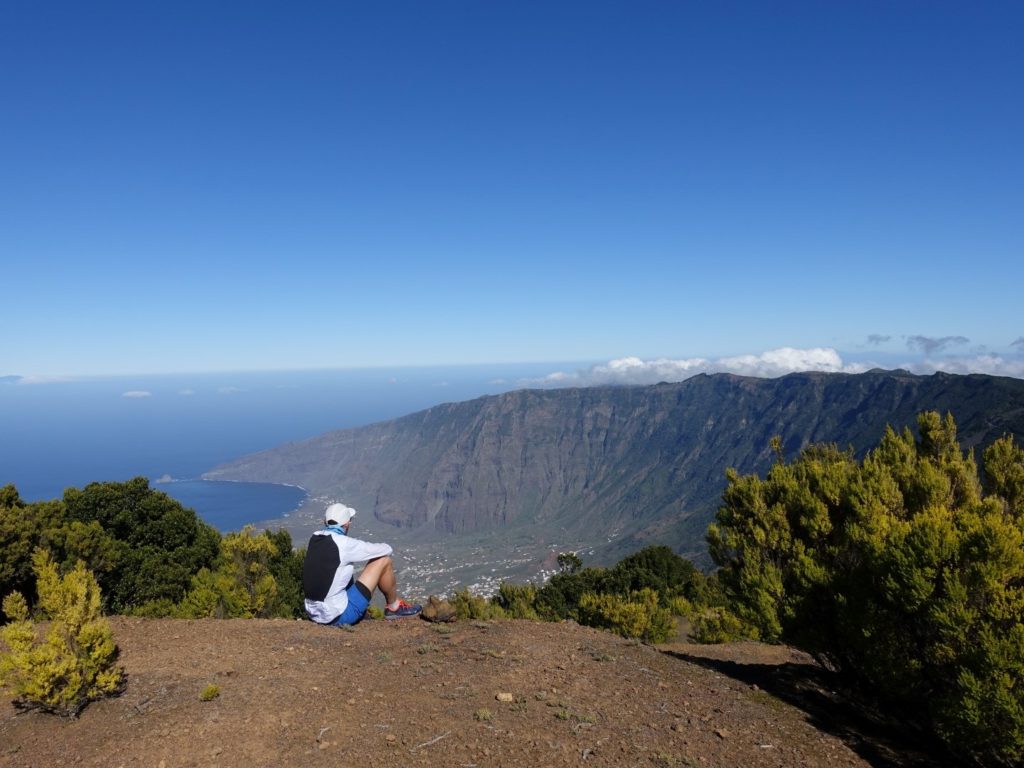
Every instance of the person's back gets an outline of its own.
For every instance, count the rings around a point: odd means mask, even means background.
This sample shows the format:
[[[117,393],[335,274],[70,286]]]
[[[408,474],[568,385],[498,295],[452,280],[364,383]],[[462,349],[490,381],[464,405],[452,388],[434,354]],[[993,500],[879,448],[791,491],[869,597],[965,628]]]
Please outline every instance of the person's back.
[[[306,612],[314,622],[325,624],[348,625],[357,623],[365,616],[374,588],[379,588],[386,600],[385,617],[391,619],[418,615],[422,608],[418,605],[411,605],[398,598],[390,545],[376,544],[349,537],[348,533],[352,516],[356,514],[356,510],[334,502],[325,511],[325,528],[314,532],[309,541],[303,566],[302,578]],[[357,578],[353,578],[356,564],[364,561],[368,563]]]

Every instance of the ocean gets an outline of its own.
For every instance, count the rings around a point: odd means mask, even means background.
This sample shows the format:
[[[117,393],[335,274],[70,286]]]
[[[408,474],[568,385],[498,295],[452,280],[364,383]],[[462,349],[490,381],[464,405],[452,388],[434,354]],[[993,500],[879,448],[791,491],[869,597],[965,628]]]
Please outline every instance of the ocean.
[[[265,483],[248,483],[196,480],[180,480],[169,482],[161,482],[151,485],[156,489],[167,494],[187,507],[195,510],[202,518],[222,532],[235,531],[250,523],[283,517],[298,509],[307,497],[305,490],[294,486]]]
[[[98,377],[33,382],[0,380],[0,486],[13,483],[25,501],[60,498],[67,487],[81,487],[92,481],[121,481],[142,475],[222,531],[236,530],[246,524],[283,516],[300,506],[304,491],[289,486],[201,481],[201,474],[222,462],[325,432],[393,418],[441,403],[468,399],[527,386],[552,371],[575,369],[580,363],[542,364],[181,375]]]

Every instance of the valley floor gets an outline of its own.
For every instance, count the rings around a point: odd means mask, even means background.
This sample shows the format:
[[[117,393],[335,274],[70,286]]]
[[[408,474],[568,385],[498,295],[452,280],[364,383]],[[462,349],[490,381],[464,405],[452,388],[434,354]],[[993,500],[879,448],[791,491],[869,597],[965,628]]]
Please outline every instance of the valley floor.
[[[707,766],[923,766],[940,764],[843,704],[824,684],[817,666],[789,649],[748,644],[703,647],[684,644],[650,647],[570,623],[507,621],[434,625],[415,619],[365,622],[350,631],[285,620],[153,620],[115,618],[111,620],[129,683],[123,696],[91,704],[75,722],[37,713],[18,714],[6,701],[0,701],[0,766],[153,766],[419,766]],[[210,683],[219,687],[219,697],[203,702],[199,696]]]

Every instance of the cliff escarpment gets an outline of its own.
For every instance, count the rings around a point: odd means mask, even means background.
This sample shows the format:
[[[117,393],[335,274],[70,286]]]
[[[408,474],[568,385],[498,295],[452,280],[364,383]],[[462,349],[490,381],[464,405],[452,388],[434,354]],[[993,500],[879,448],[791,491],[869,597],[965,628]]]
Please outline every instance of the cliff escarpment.
[[[1024,438],[1024,381],[980,375],[914,375],[901,371],[873,371],[862,374],[795,374],[776,379],[755,379],[725,374],[697,376],[683,382],[645,387],[609,387],[518,391],[430,408],[395,420],[334,432],[242,458],[207,473],[207,478],[300,484],[312,493],[348,500],[390,525],[446,534],[482,533],[526,525],[627,551],[652,542],[669,544],[685,554],[703,552],[703,531],[715,512],[729,466],[743,473],[766,471],[773,459],[770,438],[779,435],[787,458],[813,442],[833,442],[861,453],[877,441],[888,424],[898,429],[914,425],[916,414],[926,409],[954,413],[964,447],[984,446],[1006,432]]]

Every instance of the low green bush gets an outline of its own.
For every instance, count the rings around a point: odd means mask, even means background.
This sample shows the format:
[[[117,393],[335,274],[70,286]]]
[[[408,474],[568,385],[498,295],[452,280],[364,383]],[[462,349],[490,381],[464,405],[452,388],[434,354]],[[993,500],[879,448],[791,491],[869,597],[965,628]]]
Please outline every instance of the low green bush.
[[[751,629],[726,608],[718,607],[708,607],[692,615],[692,637],[697,643],[712,644],[729,642],[751,638]]]
[[[597,594],[589,593],[582,597],[579,608],[581,624],[608,629],[624,637],[636,638],[653,643],[663,642],[673,635],[675,628],[671,613],[667,609],[660,606],[658,593],[648,586],[627,596],[608,593]]]
[[[475,595],[469,592],[468,588],[463,588],[456,591],[451,601],[455,609],[457,620],[487,620],[505,617],[503,609],[498,605],[481,596]]]
[[[74,718],[89,701],[120,693],[125,680],[123,670],[116,665],[117,651],[110,628],[100,611],[101,597],[99,586],[91,573],[80,563],[63,578],[48,551],[37,549],[32,558],[35,573],[41,618],[49,623],[44,639],[40,640],[35,625],[29,616],[27,603],[22,593],[14,592],[3,598],[3,609],[10,622],[0,629],[0,640],[8,649],[0,654],[0,684],[14,695],[16,706],[28,709],[34,708]]]
[[[668,598],[666,606],[671,615],[681,617],[689,618],[694,615],[695,609],[692,602],[681,596]]]
[[[539,616],[535,606],[538,589],[533,584],[518,585],[507,582],[503,582],[500,586],[498,594],[494,596],[493,602],[499,606],[508,618],[537,620]]]

